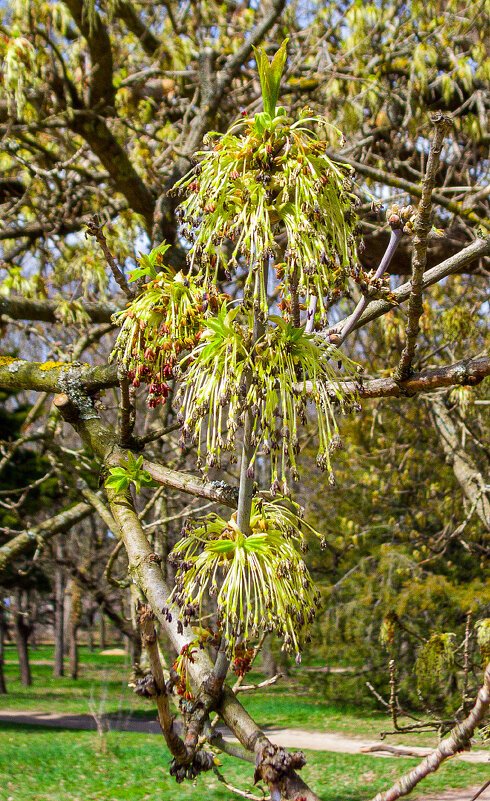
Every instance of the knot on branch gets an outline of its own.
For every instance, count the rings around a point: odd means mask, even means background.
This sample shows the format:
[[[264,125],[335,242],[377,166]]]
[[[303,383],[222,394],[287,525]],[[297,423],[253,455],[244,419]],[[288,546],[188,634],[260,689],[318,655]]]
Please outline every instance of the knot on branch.
[[[194,753],[192,761],[187,764],[184,764],[175,758],[172,761],[170,768],[170,775],[175,778],[177,783],[181,783],[186,779],[194,780],[201,772],[209,771],[214,765],[214,758],[212,753],[201,749]]]
[[[145,557],[143,561],[149,564],[155,564],[160,565],[162,561],[162,559],[157,553],[153,552],[145,556]]]
[[[140,678],[135,679],[132,685],[135,694],[148,699],[153,698],[158,694],[155,682],[153,677],[150,673],[145,676]]]
[[[306,763],[306,759],[302,751],[296,751],[289,753],[283,748],[266,741],[258,747],[256,755],[256,767],[254,775],[254,784],[260,780],[264,781],[270,789],[272,799],[277,799],[280,801],[280,787],[284,778],[289,775],[295,770],[301,769]]]

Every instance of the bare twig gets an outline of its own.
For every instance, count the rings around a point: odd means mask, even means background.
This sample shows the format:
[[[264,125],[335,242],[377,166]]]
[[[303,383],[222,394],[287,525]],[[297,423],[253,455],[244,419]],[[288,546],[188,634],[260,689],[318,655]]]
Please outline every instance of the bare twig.
[[[133,293],[127,283],[125,276],[118,266],[108,247],[106,239],[103,230],[103,224],[100,219],[99,215],[93,215],[86,225],[86,237],[93,236],[99,244],[109,267],[117,284],[129,300],[133,300]]]
[[[113,586],[120,588],[128,586],[128,580],[120,581],[112,577],[112,571],[115,561],[117,557],[124,545],[123,541],[119,539],[119,541],[111,553],[108,561],[104,570],[104,574],[103,575],[106,582]]]
[[[406,343],[398,366],[395,371],[395,378],[400,381],[404,380],[410,375],[412,361],[415,351],[415,343],[419,330],[419,321],[423,311],[422,298],[422,280],[426,265],[427,243],[427,238],[431,228],[431,218],[432,196],[445,134],[449,125],[449,119],[439,111],[433,118],[435,129],[422,188],[422,195],[414,225],[415,234],[413,240],[413,249],[411,291],[408,306],[408,318],[406,328]]]
[[[483,719],[490,706],[490,662],[485,669],[483,684],[478,693],[476,701],[468,716],[453,729],[452,733],[417,766],[399,779],[395,783],[389,790],[377,794],[371,801],[393,801],[410,793],[418,784],[424,778],[430,773],[436,771],[443,761],[457,753],[468,746],[470,739],[476,728]]]
[[[186,763],[189,757],[188,750],[183,741],[173,729],[173,717],[170,710],[168,694],[158,648],[157,636],[154,624],[154,614],[149,606],[138,603],[137,622],[141,632],[142,642],[147,654],[150,669],[153,680],[153,687],[147,691],[155,698],[159,720],[163,735],[170,751],[179,763]]]
[[[355,327],[362,314],[365,310],[368,304],[368,298],[363,296],[352,314],[345,322],[339,333],[337,333],[339,326],[335,326],[326,333],[335,344],[341,344]],[[385,253],[378,267],[374,276],[374,281],[382,278],[393,258],[403,234],[401,226],[396,228],[391,228],[391,233],[389,242]]]

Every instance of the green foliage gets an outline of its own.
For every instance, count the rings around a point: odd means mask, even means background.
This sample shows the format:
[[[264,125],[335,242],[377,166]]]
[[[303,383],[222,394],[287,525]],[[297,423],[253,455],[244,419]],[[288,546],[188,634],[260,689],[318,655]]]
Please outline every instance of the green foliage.
[[[490,618],[486,618],[481,620],[477,621],[476,625],[477,635],[477,640],[480,650],[482,662],[484,669],[490,660]]]
[[[206,327],[201,333],[198,343],[190,355],[191,365],[184,374],[176,400],[181,402],[180,413],[183,424],[183,436],[198,444],[198,466],[201,466],[201,429],[207,417],[206,467],[221,466],[221,451],[234,451],[235,435],[247,409],[254,410],[253,439],[254,453],[249,462],[249,470],[253,471],[257,455],[261,451],[270,457],[272,470],[271,483],[273,493],[289,494],[287,470],[296,481],[299,477],[296,460],[299,449],[299,424],[306,424],[306,409],[308,401],[315,403],[319,430],[319,445],[317,464],[333,478],[329,453],[341,447],[335,405],[346,408],[356,400],[343,391],[336,368],[343,366],[345,375],[352,374],[355,365],[337,348],[274,315],[269,316],[266,331],[254,344],[252,337],[253,317],[251,312],[245,313],[241,307],[229,308],[224,303],[218,314],[206,320]],[[227,440],[222,439],[221,430],[226,422]],[[300,380],[308,376],[310,387]]]
[[[254,118],[240,119],[225,134],[209,133],[206,140],[215,142],[211,150],[198,152],[199,164],[171,190],[186,194],[179,211],[184,220],[183,234],[192,243],[188,258],[190,269],[197,269],[205,282],[216,282],[220,268],[230,277],[236,270],[241,256],[246,258],[248,265],[245,287],[245,300],[252,299],[266,319],[267,301],[263,274],[263,263],[278,253],[276,234],[284,229],[288,241],[284,263],[277,265],[278,276],[284,281],[281,287],[287,309],[291,287],[308,301],[311,296],[316,296],[320,303],[321,318],[324,324],[329,302],[341,296],[356,259],[354,202],[352,170],[348,165],[332,161],[326,154],[327,142],[319,137],[314,129],[333,128],[325,117],[315,115],[306,107],[295,122],[282,115],[276,118],[271,129],[257,130]],[[224,243],[227,238],[233,243],[231,256],[227,255]],[[341,139],[341,132],[335,129],[336,136]]]
[[[454,643],[455,635],[451,633],[434,633],[422,647],[418,654],[415,667],[417,679],[417,686],[422,695],[431,699],[435,696],[443,695],[443,682],[454,666]]]
[[[119,493],[127,491],[132,483],[137,493],[141,491],[142,486],[149,486],[153,484],[153,480],[147,471],[141,469],[144,459],[142,454],[136,459],[133,454],[129,450],[127,461],[121,460],[121,466],[110,469],[108,477],[105,482],[105,486]]]
[[[268,115],[270,122],[276,115],[276,105],[278,100],[282,75],[287,56],[287,44],[289,40],[285,39],[269,64],[267,56],[263,47],[259,49],[255,47],[253,48],[260,79],[262,93],[264,112]]]

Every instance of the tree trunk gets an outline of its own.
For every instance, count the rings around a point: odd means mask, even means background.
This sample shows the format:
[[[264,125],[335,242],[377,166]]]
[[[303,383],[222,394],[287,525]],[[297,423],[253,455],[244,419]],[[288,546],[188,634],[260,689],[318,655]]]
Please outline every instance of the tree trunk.
[[[78,649],[77,634],[81,616],[81,599],[82,593],[80,585],[75,580],[72,582],[70,616],[69,623],[69,663],[70,677],[75,681],[78,677],[78,671],[79,667],[78,656]]]
[[[27,616],[27,608],[24,614],[21,602],[20,593],[17,593],[16,602],[14,606],[14,629],[18,655],[21,683],[24,686],[32,686],[32,678],[29,660],[28,641],[31,629]]]
[[[65,591],[65,580],[62,568],[58,566],[55,572],[55,592],[54,615],[54,659],[53,676],[60,677],[64,675],[64,613]],[[57,549],[57,556],[62,559],[63,556],[62,545],[58,544]]]
[[[278,673],[277,665],[273,655],[271,637],[267,635],[262,646],[261,657],[262,667],[263,671],[267,678],[271,678]]]
[[[99,631],[100,643],[100,649],[103,650],[106,648],[106,629],[105,616],[101,608],[100,611]]]
[[[93,633],[94,621],[95,609],[91,606],[87,611],[87,643],[89,652],[92,653],[94,650],[94,631]]]
[[[3,606],[0,605],[0,694],[6,694],[7,690],[4,673],[4,645],[5,623],[5,616]]]

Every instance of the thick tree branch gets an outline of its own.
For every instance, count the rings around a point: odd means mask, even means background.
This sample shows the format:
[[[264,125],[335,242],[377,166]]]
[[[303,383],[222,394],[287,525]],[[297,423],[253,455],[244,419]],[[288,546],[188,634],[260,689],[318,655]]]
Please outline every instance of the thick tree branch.
[[[132,4],[126,0],[116,0],[113,11],[114,15],[122,19],[128,29],[138,38],[145,53],[149,58],[154,58],[161,44],[160,40],[145,26]]]
[[[89,92],[88,105],[92,108],[101,103],[105,105],[113,105],[115,92],[113,84],[113,66],[111,41],[107,30],[95,8],[89,11],[88,5],[81,0],[64,0],[78,27],[87,42],[89,50],[91,63],[91,72],[89,80]]]
[[[371,801],[393,801],[410,793],[422,779],[439,768],[443,761],[456,754],[469,745],[470,739],[477,727],[484,718],[490,706],[490,662],[485,669],[483,684],[478,693],[475,705],[466,718],[454,728],[451,734],[441,742],[439,746],[415,768],[397,780],[389,790],[377,794]]]
[[[376,379],[342,382],[343,391],[363,399],[386,397],[405,397],[428,392],[447,387],[458,385],[474,386],[490,375],[490,357],[481,357],[476,359],[463,360],[447,367],[439,367],[412,374],[410,378],[403,382],[399,382],[391,377]],[[307,381],[306,386],[307,393],[313,392],[312,383]],[[332,386],[331,395],[333,401],[336,397],[335,388]],[[298,390],[303,389],[303,384],[298,384]]]
[[[53,393],[76,391],[90,393],[117,385],[117,365],[93,366],[86,364],[55,362],[29,362],[11,357],[0,356],[0,388],[8,390],[29,390]]]
[[[156,702],[161,729],[168,747],[173,757],[182,763],[188,761],[188,752],[186,746],[173,727],[173,715],[171,714],[167,689],[159,653],[157,636],[154,624],[155,616],[149,606],[138,604],[137,620],[141,635],[142,642],[148,657],[148,662],[153,680],[152,695]]]
[[[22,532],[0,547],[0,581],[5,576],[12,561],[35,548],[37,546],[41,546],[58,533],[67,531],[75,524],[90,516],[93,512],[92,506],[85,503],[79,503],[32,528]]]
[[[432,421],[447,460],[451,463],[455,476],[468,500],[472,505],[485,528],[490,532],[490,501],[485,489],[486,483],[484,478],[470,457],[465,451],[461,444],[457,430],[441,396],[426,398],[432,413]]]
[[[7,297],[0,296],[0,315],[6,315],[13,319],[37,321],[60,324],[60,320],[56,316],[58,305],[55,301],[32,299],[11,295]],[[112,315],[121,309],[115,304],[109,303],[98,303],[82,301],[83,310],[93,323],[110,323]]]
[[[426,267],[427,239],[432,224],[431,219],[432,196],[445,134],[449,126],[449,119],[439,112],[433,118],[435,130],[429,154],[425,176],[423,182],[421,199],[414,224],[414,228],[411,290],[408,305],[408,317],[406,327],[406,341],[399,364],[395,372],[396,379],[402,381],[409,376],[412,362],[415,352],[415,343],[419,330],[419,321],[423,311],[422,296],[422,285],[424,272]]]
[[[144,218],[147,231],[151,235],[155,205],[155,198],[135,169],[128,155],[108,127],[104,119],[90,110],[83,110],[76,112],[70,124],[72,130],[83,138],[89,145],[94,153],[108,172],[115,185],[116,189],[123,195],[132,211],[140,215]]]

